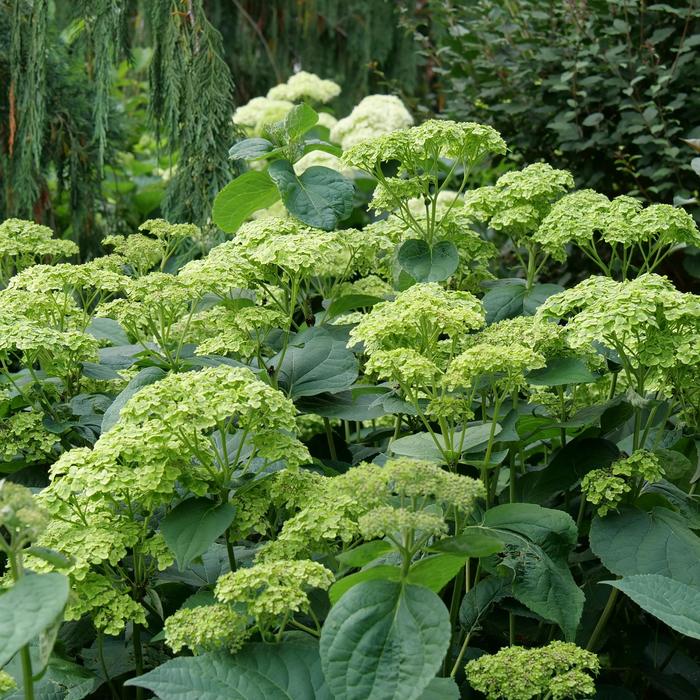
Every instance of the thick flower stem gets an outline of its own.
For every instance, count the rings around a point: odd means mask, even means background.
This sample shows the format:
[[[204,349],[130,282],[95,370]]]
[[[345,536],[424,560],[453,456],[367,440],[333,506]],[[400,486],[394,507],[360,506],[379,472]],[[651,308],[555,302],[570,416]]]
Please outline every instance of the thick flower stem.
[[[587,650],[592,651],[597,645],[599,638],[607,623],[607,622],[611,615],[614,608],[617,596],[620,591],[614,587],[612,589],[605,607],[596,625],[586,646]]]

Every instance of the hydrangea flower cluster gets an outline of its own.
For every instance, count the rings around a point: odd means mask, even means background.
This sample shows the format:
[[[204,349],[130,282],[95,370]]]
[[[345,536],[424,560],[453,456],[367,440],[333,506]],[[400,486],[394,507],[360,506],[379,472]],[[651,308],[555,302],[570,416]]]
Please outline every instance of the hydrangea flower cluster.
[[[653,204],[645,207],[636,199],[623,195],[612,200],[592,190],[583,190],[561,197],[542,222],[533,238],[557,260],[566,259],[566,245],[573,243],[609,276],[619,272],[624,280],[632,269],[638,269],[640,273],[653,272],[669,253],[679,245],[699,245],[700,232],[692,216],[682,209],[665,204]],[[599,240],[608,245],[609,251],[607,258],[599,249]]]
[[[371,95],[362,99],[360,103],[356,105],[348,116],[340,120],[331,127],[330,136],[332,141],[341,145],[344,151],[366,140],[412,126],[414,121],[410,113],[398,97],[390,95]]]
[[[664,475],[664,470],[657,455],[646,450],[638,450],[628,457],[617,461],[606,469],[595,469],[587,473],[583,478],[581,484],[581,489],[587,501],[594,505],[599,516],[604,517],[610,510],[616,510],[628,494],[637,495],[645,482],[651,484],[660,481]]]
[[[291,76],[286,83],[279,84],[271,88],[267,94],[267,98],[273,100],[285,100],[290,102],[309,101],[323,103],[329,102],[340,94],[341,89],[338,84],[330,80],[320,78],[316,75],[302,70]]]
[[[516,646],[507,647],[492,655],[485,655],[469,662],[466,666],[467,679],[472,687],[482,693],[490,700],[527,700],[548,694],[556,700],[589,697],[595,693],[594,677],[599,671],[600,663],[596,655],[571,643],[555,641],[544,647],[528,649]]]
[[[9,218],[0,223],[0,285],[5,285],[13,275],[26,268],[41,262],[56,261],[70,257],[78,253],[78,246],[72,241],[53,238],[53,233],[50,228],[33,222],[14,218]]]

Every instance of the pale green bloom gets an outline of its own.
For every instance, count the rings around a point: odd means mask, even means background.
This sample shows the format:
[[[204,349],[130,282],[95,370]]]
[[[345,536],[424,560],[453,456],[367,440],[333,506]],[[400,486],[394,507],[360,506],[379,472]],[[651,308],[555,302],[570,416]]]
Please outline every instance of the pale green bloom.
[[[606,469],[595,469],[587,473],[583,478],[581,484],[581,489],[587,501],[595,505],[598,515],[603,517],[611,510],[617,510],[624,497],[640,482],[654,483],[660,481],[665,474],[658,457],[654,453],[644,450],[637,450],[629,457],[616,461]]]
[[[195,654],[224,649],[233,654],[241,648],[249,636],[247,617],[235,611],[231,606],[222,604],[182,608],[166,619],[164,629],[166,643],[176,653],[187,647]]]
[[[15,679],[6,672],[0,670],[0,697],[16,689],[17,685]]]
[[[49,515],[40,505],[28,488],[5,480],[0,480],[0,527],[5,528],[9,535],[13,547],[21,548],[25,544],[35,541],[45,530],[49,522]]]
[[[596,692],[592,676],[597,675],[600,665],[596,655],[571,643],[555,641],[546,646],[528,649],[516,646],[506,647],[495,654],[482,656],[466,664],[467,679],[473,688],[485,694],[488,700],[529,700],[550,692],[556,699],[590,697]]]
[[[20,455],[26,463],[40,462],[51,459],[55,455],[54,450],[59,438],[54,434],[47,431],[43,424],[44,413],[36,411],[20,411],[0,421],[0,459],[7,462]]]
[[[362,99],[360,103],[354,107],[351,114],[335,123],[331,128],[330,136],[331,140],[340,144],[344,151],[361,142],[399,129],[403,129],[413,124],[413,118],[399,98],[392,95],[371,95]]]
[[[284,118],[294,106],[290,100],[274,99],[266,97],[255,97],[243,106],[237,108],[233,116],[234,124],[244,127],[250,136],[260,136],[266,126]]]
[[[231,604],[244,604],[249,614],[253,616],[259,626],[266,628],[290,614],[307,611],[309,607],[308,590],[315,588],[327,589],[334,581],[333,573],[317,562],[306,560],[281,560],[258,563],[249,568],[242,568],[224,575],[218,579],[215,590],[215,595],[218,600]]]
[[[326,103],[339,95],[341,91],[340,85],[330,80],[322,79],[316,75],[302,70],[290,77],[286,83],[279,84],[270,89],[267,94],[267,99],[295,102],[305,99],[317,102]]]
[[[412,531],[420,538],[437,537],[443,536],[447,531],[447,524],[442,516],[428,511],[417,511],[389,506],[380,506],[361,516],[358,523],[360,532],[364,539],[369,540],[380,538],[387,536],[401,538],[404,533]]]

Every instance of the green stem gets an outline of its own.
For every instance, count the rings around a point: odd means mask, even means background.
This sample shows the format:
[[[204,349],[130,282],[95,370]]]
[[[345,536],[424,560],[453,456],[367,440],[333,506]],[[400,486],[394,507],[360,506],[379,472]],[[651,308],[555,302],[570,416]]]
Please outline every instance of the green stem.
[[[325,416],[323,419],[327,439],[330,455],[332,460],[337,461],[337,453],[332,430],[329,419]]]
[[[481,478],[486,491],[486,508],[490,507],[489,477],[488,472],[495,434],[500,405],[500,401],[497,399],[494,403],[494,413],[492,418],[488,441],[483,464],[481,470]]]
[[[135,623],[133,625],[132,643],[134,651],[135,671],[137,676],[143,675],[144,668],[143,659],[143,653],[141,635],[141,626]],[[137,700],[142,700],[143,696],[143,687],[137,687],[136,692],[136,696]]]
[[[469,643],[471,634],[467,633],[464,640],[457,658],[453,667],[450,673],[450,677],[454,678],[465,654]]]
[[[230,569],[232,572],[236,572],[237,566],[234,548],[231,539],[231,529],[227,528],[224,534],[226,545],[227,553]]]
[[[606,625],[611,615],[614,608],[617,596],[620,591],[614,587],[612,589],[605,607],[596,625],[586,646],[587,650],[592,651],[596,646],[600,636]]]
[[[509,645],[511,646],[515,645],[516,623],[515,619],[515,615],[511,612],[509,614]]]

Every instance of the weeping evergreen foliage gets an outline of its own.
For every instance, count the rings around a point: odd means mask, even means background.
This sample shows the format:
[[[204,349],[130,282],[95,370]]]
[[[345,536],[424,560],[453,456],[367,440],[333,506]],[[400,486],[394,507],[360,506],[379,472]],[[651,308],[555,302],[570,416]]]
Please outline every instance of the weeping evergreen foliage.
[[[48,0],[0,0],[0,219],[12,216],[40,221],[56,227],[60,218],[86,252],[95,236],[96,211],[100,194],[99,153],[95,143],[93,114],[97,100],[94,83],[85,79],[85,69],[82,59],[75,56],[68,44],[57,35]],[[117,137],[114,128],[105,126],[105,144]],[[49,181],[55,177],[55,198],[50,198]],[[67,216],[63,217],[60,209],[67,209]]]
[[[221,34],[206,18],[202,0],[152,0],[148,4],[154,52],[150,70],[151,93],[151,111],[159,131],[165,136],[171,155],[179,153],[177,168],[170,182],[161,207],[165,216],[172,221],[185,221],[204,224],[208,217],[213,197],[234,175],[227,151],[236,136],[231,117],[235,107],[233,95],[234,86],[228,66],[224,60]]]
[[[210,3],[210,17],[222,31],[227,49],[226,57],[235,78],[240,102],[245,102],[288,78],[297,66],[338,82],[344,89],[336,104],[343,115],[370,92],[386,92],[385,82],[407,95],[412,95],[417,87],[421,57],[412,32],[405,28],[403,19],[412,19],[425,3],[405,0],[285,0],[218,0]]]

